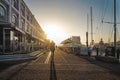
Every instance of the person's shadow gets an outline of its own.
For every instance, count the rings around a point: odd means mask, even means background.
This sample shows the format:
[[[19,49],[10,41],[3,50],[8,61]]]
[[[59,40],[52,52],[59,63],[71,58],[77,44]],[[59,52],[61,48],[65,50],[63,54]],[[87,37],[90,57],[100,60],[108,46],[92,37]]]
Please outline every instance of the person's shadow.
[[[50,80],[57,80],[56,72],[54,60],[54,52],[50,51],[52,52],[51,57],[50,70]]]

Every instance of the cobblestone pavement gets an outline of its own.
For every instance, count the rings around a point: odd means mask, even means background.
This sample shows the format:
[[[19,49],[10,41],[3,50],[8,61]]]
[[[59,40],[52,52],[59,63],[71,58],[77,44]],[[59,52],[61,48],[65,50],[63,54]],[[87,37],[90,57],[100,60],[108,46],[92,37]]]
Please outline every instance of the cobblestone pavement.
[[[50,52],[48,52],[38,57],[37,59],[30,62],[24,63],[22,67],[21,65],[21,68],[17,69],[18,68],[17,66],[15,70],[14,68],[14,72],[9,76],[8,76],[7,80],[120,80],[120,74],[118,73],[113,72],[113,71],[102,67],[97,65],[93,64],[85,59],[79,57],[72,54],[69,54],[62,51],[58,49],[57,49],[54,54]]]

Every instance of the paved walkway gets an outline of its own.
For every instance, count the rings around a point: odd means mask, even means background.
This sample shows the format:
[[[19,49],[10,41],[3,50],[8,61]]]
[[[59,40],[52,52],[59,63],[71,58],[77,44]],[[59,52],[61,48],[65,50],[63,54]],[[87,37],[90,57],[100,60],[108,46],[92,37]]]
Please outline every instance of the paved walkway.
[[[107,62],[96,60],[96,58],[95,57],[83,56],[79,56],[82,58],[86,59],[92,63],[102,67],[104,67],[113,71],[116,72],[120,73],[120,63],[113,63]]]
[[[7,69],[1,73],[0,80],[120,80],[120,74],[108,69],[92,63],[94,61],[89,61],[85,59],[84,60],[81,56],[79,57],[73,54],[67,54],[66,52],[59,50],[61,49],[56,49],[55,53],[46,52],[46,53],[40,56],[35,60],[30,61],[25,64],[21,65],[22,66],[18,65],[18,67],[11,68]]]
[[[87,51],[86,50],[82,50],[81,53],[81,54],[85,56],[80,56],[81,58],[85,58],[86,59],[92,63],[100,66],[103,67],[107,68],[116,72],[120,73],[120,61],[119,59],[119,63],[112,63],[108,61],[102,61],[98,60],[95,58],[96,54],[94,50],[91,57],[87,56]],[[112,61],[112,58],[108,58],[111,59]],[[101,58],[102,58],[102,57],[101,56]],[[105,59],[104,58],[104,60],[105,60]]]

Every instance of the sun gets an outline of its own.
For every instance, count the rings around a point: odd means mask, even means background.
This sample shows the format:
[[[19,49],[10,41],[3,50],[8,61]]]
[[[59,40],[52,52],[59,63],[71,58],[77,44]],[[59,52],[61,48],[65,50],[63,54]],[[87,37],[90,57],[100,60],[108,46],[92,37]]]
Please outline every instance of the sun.
[[[64,31],[59,25],[55,24],[46,24],[48,25],[44,25],[43,29],[47,35],[47,39],[53,40],[56,44],[61,43],[59,42],[67,37],[67,35]]]

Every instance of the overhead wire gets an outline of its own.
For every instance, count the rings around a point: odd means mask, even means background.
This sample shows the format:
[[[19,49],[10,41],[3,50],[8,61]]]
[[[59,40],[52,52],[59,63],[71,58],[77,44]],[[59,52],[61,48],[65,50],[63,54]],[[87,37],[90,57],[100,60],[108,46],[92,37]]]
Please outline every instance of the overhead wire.
[[[105,17],[108,6],[108,2],[109,4],[108,0],[107,1],[105,0],[104,0],[103,4],[104,2],[102,9],[102,13],[100,17],[99,18],[100,21],[98,22],[100,22],[98,26],[97,27],[98,32],[97,30],[98,33],[96,34],[99,36],[96,36],[100,39],[102,37],[103,27],[102,20],[104,20],[104,16]]]

